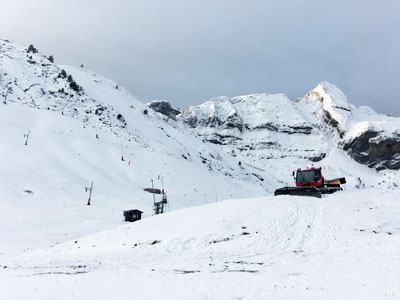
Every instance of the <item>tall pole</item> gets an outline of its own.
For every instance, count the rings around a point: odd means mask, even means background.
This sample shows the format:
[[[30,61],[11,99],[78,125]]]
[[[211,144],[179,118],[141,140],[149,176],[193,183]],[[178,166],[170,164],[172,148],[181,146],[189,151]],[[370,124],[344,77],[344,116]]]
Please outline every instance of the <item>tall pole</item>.
[[[154,187],[153,179],[151,179],[152,187],[153,191],[152,195],[153,193],[153,204],[155,204],[155,200]]]
[[[90,192],[87,205],[90,205],[91,197],[93,186],[93,180],[91,183],[91,188],[90,186],[89,192]]]
[[[29,144],[28,143],[29,136],[30,134],[30,130],[28,130],[28,133],[24,135],[26,138],[25,145]]]

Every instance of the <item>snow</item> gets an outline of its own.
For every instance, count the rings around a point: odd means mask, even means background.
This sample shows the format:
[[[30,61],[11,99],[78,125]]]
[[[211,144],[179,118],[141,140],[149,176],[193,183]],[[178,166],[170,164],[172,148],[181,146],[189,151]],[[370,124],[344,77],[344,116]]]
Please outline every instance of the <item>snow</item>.
[[[0,280],[9,282],[8,289],[1,292],[5,299],[20,299],[28,296],[32,299],[54,298],[59,299],[70,299],[74,297],[81,299],[99,298],[140,299],[332,299],[347,298],[350,294],[352,299],[398,299],[400,292],[398,281],[400,266],[398,251],[400,244],[400,223],[397,217],[400,212],[400,206],[394,192],[366,189],[333,194],[320,199],[288,196],[230,200],[176,211],[113,228],[97,234],[55,245],[20,256],[9,257],[1,264],[8,267],[0,270]]]
[[[338,125],[341,130],[345,130],[348,122],[352,115],[351,107],[349,102],[347,98],[340,89],[331,83],[324,81],[320,83],[302,99],[302,102],[308,101],[309,102],[321,102],[322,108],[318,108],[318,110],[322,110],[328,113],[330,117],[334,119],[338,124]]]
[[[7,199],[0,203],[3,212],[7,212],[0,220],[0,240],[2,245],[0,253],[7,254],[45,246],[50,243],[68,240],[120,224],[123,210],[135,208],[143,210],[145,218],[151,216],[152,197],[142,189],[150,186],[153,178],[157,187],[162,187],[157,175],[163,175],[164,186],[168,194],[170,210],[206,203],[218,199],[263,195],[265,190],[258,180],[245,169],[239,167],[236,159],[218,151],[215,145],[205,143],[177,125],[170,125],[152,111],[144,116],[145,105],[135,99],[121,86],[116,90],[116,83],[104,78],[85,68],[61,67],[51,64],[41,67],[43,72],[36,73],[37,66],[27,62],[24,49],[5,42],[6,47],[0,49],[6,53],[0,61],[0,65],[7,78],[7,87],[11,86],[13,92],[8,95],[6,104],[0,105],[0,140],[3,145],[0,149],[1,179],[0,199]],[[73,92],[57,77],[61,69],[65,69],[84,89],[85,93],[80,95]],[[54,88],[55,81],[64,86],[69,96],[48,93]],[[94,180],[94,189],[90,208],[86,206],[88,195],[84,190]],[[31,82],[40,82],[40,88],[23,92]],[[117,119],[118,112],[123,115],[128,125],[122,126]],[[24,135],[30,130],[29,145],[25,145]],[[94,113],[98,107],[107,107],[99,116]],[[35,60],[44,62],[46,58],[35,53]],[[34,98],[34,103],[25,101],[27,96]],[[0,85],[0,91],[6,90],[6,85]],[[218,190],[209,189],[214,185],[219,186]]]
[[[376,171],[354,161],[340,147],[337,138],[322,120],[325,109],[337,120],[345,140],[354,138],[370,129],[379,131],[380,136],[396,136],[400,131],[400,119],[381,115],[366,107],[354,107],[337,87],[324,81],[300,101],[294,102],[283,94],[256,94],[233,97],[218,97],[184,111],[175,121],[149,109],[119,84],[83,67],[57,66],[40,53],[27,55],[25,48],[0,40],[0,281],[0,299],[132,299],[133,288],[137,299],[338,299],[350,297],[357,299],[398,299],[400,291],[397,279],[400,271],[398,252],[400,231],[398,193],[399,171]],[[293,184],[292,169],[321,166],[325,178],[347,177],[344,191],[318,199],[299,197],[271,197],[275,188]],[[142,190],[154,180],[156,187],[162,187],[157,175],[162,175],[169,202],[168,214],[152,216],[152,196]],[[135,208],[144,211],[144,219],[128,225],[122,221],[122,211]],[[71,89],[67,80],[58,76],[63,68],[84,89],[77,93]],[[193,117],[200,122],[213,118],[223,122],[212,127],[201,123],[194,129],[184,122]],[[228,136],[221,146],[205,141],[215,135]],[[94,180],[91,206],[86,205],[89,196],[85,189]],[[222,125],[229,122],[243,125],[243,130]],[[319,162],[309,160],[322,154],[326,156]],[[28,145],[24,145],[28,130],[30,134]]]
[[[144,210],[146,218],[151,215],[152,196],[146,193],[142,189],[151,185],[150,179],[156,180],[155,184],[160,187],[161,181],[156,179],[160,173],[164,178],[164,184],[169,196],[171,210],[197,204],[205,203],[216,197],[229,199],[233,194],[244,197],[249,194],[264,194],[262,188],[258,185],[240,181],[244,179],[226,177],[211,173],[196,156],[196,152],[205,150],[211,151],[212,147],[203,146],[198,143],[191,145],[190,138],[184,135],[181,139],[186,138],[185,153],[192,153],[193,161],[187,161],[180,156],[180,144],[165,146],[156,140],[157,134],[153,133],[154,141],[148,140],[147,148],[133,140],[122,140],[123,144],[125,161],[121,161],[121,140],[111,132],[103,130],[99,132],[99,139],[95,138],[96,128],[84,127],[80,121],[71,119],[65,116],[44,110],[35,110],[15,104],[8,104],[0,108],[0,117],[2,124],[0,131],[0,139],[6,143],[7,147],[0,147],[1,163],[0,179],[3,184],[0,193],[0,199],[8,199],[1,203],[3,210],[8,213],[0,219],[0,223],[3,229],[0,233],[0,239],[3,245],[1,251],[7,253],[44,245],[55,239],[68,239],[121,223],[123,209],[136,208]],[[86,206],[88,195],[83,188],[90,185],[91,180],[95,180],[91,208]],[[24,145],[24,134],[31,130],[28,146]],[[221,189],[217,191],[207,188],[217,184]],[[166,134],[158,129],[161,140]],[[65,224],[75,227],[71,233]],[[47,217],[38,218],[44,211]],[[37,239],[45,233],[45,239]],[[174,132],[170,130],[170,136],[174,137]],[[32,190],[32,194],[23,191]]]
[[[200,119],[205,119],[211,116],[215,116],[223,120],[235,112],[239,114],[243,119],[243,123],[251,127],[255,127],[265,123],[270,123],[275,124],[279,127],[292,125],[293,126],[299,126],[306,123],[302,116],[297,112],[294,104],[285,94],[252,94],[250,95],[231,97],[220,97],[209,100],[198,106],[191,106],[183,113],[182,117],[185,119],[186,115]],[[283,106],[285,109],[281,110]]]

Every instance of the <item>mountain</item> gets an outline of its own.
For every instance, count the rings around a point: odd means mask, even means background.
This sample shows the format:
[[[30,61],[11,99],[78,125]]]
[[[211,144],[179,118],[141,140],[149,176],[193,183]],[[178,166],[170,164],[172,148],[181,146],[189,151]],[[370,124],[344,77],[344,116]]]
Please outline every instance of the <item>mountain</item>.
[[[326,82],[322,82],[299,101],[299,103],[314,106],[310,111],[315,123],[318,124],[318,120],[322,120],[319,124],[323,126],[327,123],[334,132],[338,138],[338,146],[346,151],[355,160],[377,170],[391,169],[396,170],[400,170],[400,119],[398,118],[378,114],[372,109],[366,106],[356,107],[349,102],[344,94],[334,85]]]
[[[322,82],[300,99],[292,102],[285,94],[258,94],[235,97],[219,97],[208,101],[198,106],[190,107],[178,116],[198,134],[211,143],[222,145],[225,150],[239,152],[245,156],[254,156],[259,160],[279,158],[280,159],[291,156],[317,162],[325,158],[332,147],[347,151],[348,155],[358,162],[365,164],[378,170],[391,169],[396,170],[400,169],[400,119],[378,114],[368,107],[364,106],[358,108],[349,103],[345,95],[333,84],[326,82]]]
[[[399,246],[398,195],[400,178],[400,119],[378,114],[369,107],[355,107],[335,85],[323,81],[303,97],[293,101],[283,94],[257,94],[233,97],[218,97],[184,110],[174,107],[167,100],[156,100],[146,104],[136,100],[121,84],[105,78],[86,68],[57,65],[54,58],[41,53],[34,46],[22,47],[6,40],[0,41],[0,280],[9,288],[0,290],[1,299],[72,299],[131,299],[134,292],[137,299],[268,299],[331,299],[346,298],[355,291],[358,299],[397,299],[400,291],[396,282],[399,268],[396,253]],[[344,191],[318,199],[301,197],[272,197],[274,189],[293,184],[292,170],[321,165],[325,178],[346,177]],[[168,198],[168,213],[152,217],[153,196],[143,190],[153,184],[158,188],[165,188]],[[123,223],[122,211],[136,207],[144,212],[144,220],[130,224]],[[93,183],[91,205],[87,205],[89,196],[87,189]]]

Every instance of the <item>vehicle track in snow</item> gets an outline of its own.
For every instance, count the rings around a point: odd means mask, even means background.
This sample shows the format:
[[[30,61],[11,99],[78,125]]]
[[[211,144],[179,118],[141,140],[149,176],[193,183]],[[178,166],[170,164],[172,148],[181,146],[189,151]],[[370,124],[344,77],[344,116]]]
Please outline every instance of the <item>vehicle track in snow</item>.
[[[275,227],[277,231],[271,237],[266,239],[275,244],[272,252],[279,253],[293,252],[296,253],[306,252],[309,254],[321,252],[325,251],[331,247],[335,240],[334,225],[326,222],[327,217],[331,212],[330,206],[324,198],[319,199],[300,197],[292,197],[291,202],[287,205],[288,213],[275,220]]]

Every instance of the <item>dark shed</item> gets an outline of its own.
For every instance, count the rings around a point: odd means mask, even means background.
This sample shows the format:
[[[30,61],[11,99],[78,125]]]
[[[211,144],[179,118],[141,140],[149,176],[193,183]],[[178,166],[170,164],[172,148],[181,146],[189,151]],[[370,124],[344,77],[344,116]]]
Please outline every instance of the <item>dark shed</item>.
[[[141,215],[143,212],[137,209],[132,209],[134,210],[125,210],[124,213],[125,221],[132,222],[136,221],[141,219]]]

